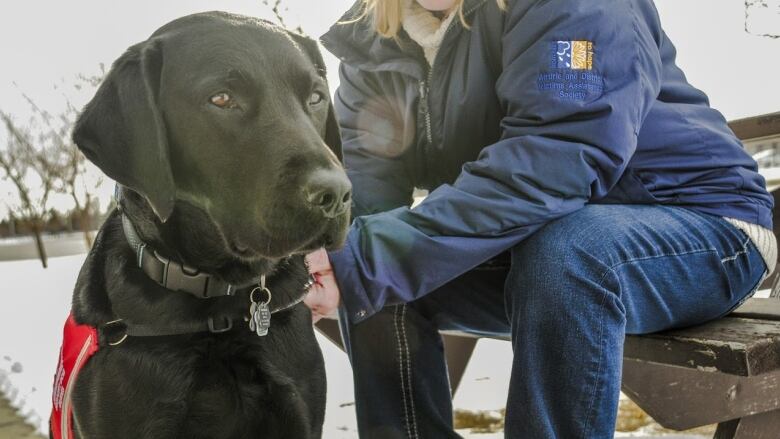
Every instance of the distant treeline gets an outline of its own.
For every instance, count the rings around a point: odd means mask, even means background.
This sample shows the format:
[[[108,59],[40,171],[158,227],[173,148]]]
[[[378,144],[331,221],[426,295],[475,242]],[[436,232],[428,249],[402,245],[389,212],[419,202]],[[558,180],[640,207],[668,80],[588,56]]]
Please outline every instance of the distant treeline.
[[[42,225],[42,233],[55,234],[77,232],[81,232],[84,230],[93,230],[99,227],[107,215],[113,207],[113,205],[105,212],[93,211],[86,217],[74,210],[63,213],[55,210],[50,211],[46,221]],[[34,233],[32,225],[27,221],[12,216],[0,221],[0,239],[5,238],[25,236],[32,236]]]

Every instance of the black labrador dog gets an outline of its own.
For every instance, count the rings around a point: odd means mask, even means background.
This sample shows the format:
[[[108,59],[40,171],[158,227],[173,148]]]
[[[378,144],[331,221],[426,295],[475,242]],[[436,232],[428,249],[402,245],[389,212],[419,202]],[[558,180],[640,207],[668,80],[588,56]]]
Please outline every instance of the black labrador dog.
[[[309,310],[300,302],[311,281],[303,255],[319,247],[334,248],[343,244],[349,220],[350,185],[340,164],[340,140],[324,74],[324,64],[315,42],[258,19],[218,12],[186,16],[161,27],[147,40],[131,47],[115,63],[74,129],[74,140],[87,157],[118,184],[119,206],[104,223],[81,271],[74,291],[72,316],[76,323],[98,328],[100,348],[84,366],[69,393],[72,403],[71,428],[77,438],[316,438],[321,436],[326,386],[322,354],[314,337]]]

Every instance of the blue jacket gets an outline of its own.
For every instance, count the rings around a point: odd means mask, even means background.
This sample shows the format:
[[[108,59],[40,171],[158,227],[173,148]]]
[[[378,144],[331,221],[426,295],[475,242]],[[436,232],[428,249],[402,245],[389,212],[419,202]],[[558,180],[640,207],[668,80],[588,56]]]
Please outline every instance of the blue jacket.
[[[675,62],[676,50],[662,29],[651,0],[510,0],[507,11],[501,11],[494,0],[465,0],[464,10],[470,29],[453,19],[431,70],[427,65],[421,49],[402,32],[397,40],[381,38],[371,31],[368,17],[357,21],[361,0],[322,38],[323,45],[342,60],[335,107],[342,132],[345,165],[354,187],[355,217],[345,248],[330,254],[348,317],[357,323],[388,304],[415,300],[485,261],[520,243],[548,222],[572,213],[589,203],[662,204],[681,206],[710,214],[735,218],[771,228],[772,200],[756,167],[719,112],[709,107],[707,96],[689,84]],[[432,190],[419,206],[409,209],[414,186]]]

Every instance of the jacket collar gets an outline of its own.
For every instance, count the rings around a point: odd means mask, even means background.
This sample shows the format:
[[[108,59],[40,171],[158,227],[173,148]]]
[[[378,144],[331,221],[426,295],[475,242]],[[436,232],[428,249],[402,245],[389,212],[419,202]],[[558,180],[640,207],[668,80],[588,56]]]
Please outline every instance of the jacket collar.
[[[371,18],[367,16],[357,19],[363,11],[363,0],[357,0],[353,5],[320,39],[324,47],[343,62],[361,70],[370,71],[390,71],[402,73],[418,79],[424,78],[427,67],[422,48],[412,40],[402,28],[397,39],[384,38],[376,34],[371,27]],[[488,0],[464,0],[464,14],[467,18],[483,5]],[[459,22],[454,25],[463,28]]]

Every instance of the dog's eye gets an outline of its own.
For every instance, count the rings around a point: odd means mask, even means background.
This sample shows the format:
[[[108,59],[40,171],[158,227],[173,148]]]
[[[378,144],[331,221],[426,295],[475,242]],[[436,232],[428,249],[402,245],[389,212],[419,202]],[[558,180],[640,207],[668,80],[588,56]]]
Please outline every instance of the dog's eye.
[[[220,108],[235,108],[236,104],[232,98],[227,92],[221,92],[214,95],[210,98],[210,102],[214,105]]]
[[[309,105],[316,105],[322,103],[325,99],[324,95],[322,93],[318,92],[313,92],[310,97],[309,100]]]

